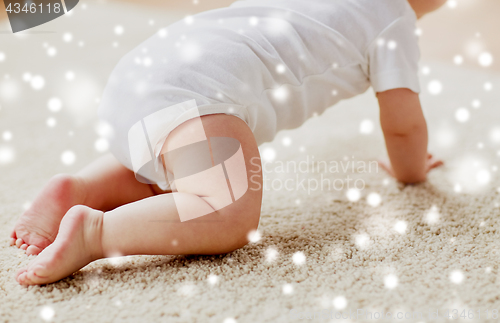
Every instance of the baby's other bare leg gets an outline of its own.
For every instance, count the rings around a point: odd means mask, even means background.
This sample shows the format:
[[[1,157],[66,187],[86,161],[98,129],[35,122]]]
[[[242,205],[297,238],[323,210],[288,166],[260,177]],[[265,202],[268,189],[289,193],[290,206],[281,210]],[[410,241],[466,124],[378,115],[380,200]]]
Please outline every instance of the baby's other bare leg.
[[[89,165],[75,175],[83,184],[84,198],[81,204],[105,212],[111,210],[119,206],[156,195],[151,185],[145,184],[138,181],[135,177],[134,172],[123,166],[113,155],[109,154]]]
[[[10,236],[10,244],[25,250],[28,255],[37,254],[53,242],[57,234],[61,220],[68,210],[75,205],[85,205],[98,210],[107,211],[124,204],[155,195],[150,186],[139,182],[135,178],[134,173],[119,163],[110,153],[93,162],[75,175],[63,174],[56,175],[46,184],[30,206],[18,220]]]
[[[262,196],[262,178],[259,154],[253,135],[247,125],[237,117],[221,115],[202,116],[203,126],[207,137],[223,137],[237,139],[241,145],[244,162],[244,181],[231,181],[231,177],[218,176],[215,167],[210,168],[208,172],[199,173],[176,180],[177,192],[158,195],[127,204],[105,213],[82,206],[74,206],[63,219],[60,231],[54,243],[47,248],[25,269],[18,272],[17,278],[18,282],[25,285],[50,283],[63,278],[94,260],[105,257],[120,255],[153,254],[217,254],[229,252],[245,245],[248,241],[248,233],[258,227]],[[191,134],[188,121],[174,130],[168,138],[165,147],[182,147],[184,142]],[[176,173],[177,164],[184,161],[166,159],[166,167]],[[232,203],[227,204],[227,197],[223,194],[230,186]],[[245,192],[240,195],[236,193],[244,184],[248,184]],[[226,172],[230,173],[236,169],[228,165]],[[180,221],[190,217],[192,220]]]

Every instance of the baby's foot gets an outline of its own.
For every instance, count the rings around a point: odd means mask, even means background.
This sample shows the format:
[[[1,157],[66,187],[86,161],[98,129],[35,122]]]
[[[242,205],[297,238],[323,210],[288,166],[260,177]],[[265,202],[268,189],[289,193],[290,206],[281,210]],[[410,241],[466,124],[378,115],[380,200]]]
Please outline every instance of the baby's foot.
[[[22,285],[36,285],[52,283],[68,276],[93,261],[102,258],[103,254],[101,242],[101,237],[103,221],[103,212],[81,205],[77,205],[70,209],[61,221],[59,232],[54,242],[40,253],[26,268],[19,271],[16,275],[16,280]]]
[[[84,193],[81,180],[71,175],[56,175],[49,181],[38,195],[35,200],[26,212],[18,220],[10,236],[10,245],[15,245],[19,248],[26,250],[26,254],[31,255],[35,255],[39,253],[53,242],[57,234],[61,220],[65,214],[72,206],[83,203]]]

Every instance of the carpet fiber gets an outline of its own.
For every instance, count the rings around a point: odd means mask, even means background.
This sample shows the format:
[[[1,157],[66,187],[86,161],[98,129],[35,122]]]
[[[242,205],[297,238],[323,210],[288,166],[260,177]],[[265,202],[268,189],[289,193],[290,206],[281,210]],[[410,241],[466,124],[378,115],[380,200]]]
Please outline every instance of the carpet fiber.
[[[500,76],[431,62],[422,62],[428,69],[421,79],[423,89],[421,98],[429,126],[431,152],[445,161],[445,166],[432,172],[427,183],[404,188],[375,167],[374,161],[386,155],[379,125],[376,100],[372,92],[344,102],[309,120],[299,129],[280,132],[274,142],[260,146],[266,169],[266,182],[259,234],[248,246],[229,254],[214,256],[138,256],[100,260],[67,278],[47,286],[21,287],[13,279],[15,272],[31,260],[21,251],[8,245],[7,237],[15,221],[47,180],[56,173],[77,171],[103,153],[102,129],[95,118],[98,100],[110,71],[121,56],[157,30],[182,16],[137,9],[131,6],[89,1],[76,8],[73,16],[63,17],[20,36],[1,34],[0,50],[6,54],[5,62],[0,62],[0,132],[4,133],[0,146],[0,308],[0,321],[5,322],[87,322],[158,321],[181,322],[284,322],[307,320],[307,312],[320,311],[333,317],[341,309],[345,318],[337,321],[374,321],[382,313],[423,316],[403,321],[431,321],[428,315],[439,310],[439,321],[444,321],[445,310],[474,310],[474,321],[485,321],[486,309],[490,318],[494,309],[500,309],[500,279],[498,271],[499,181],[497,168],[500,151]],[[62,99],[62,110],[46,108],[53,96]],[[124,33],[118,36],[114,31],[117,25],[123,26]],[[63,41],[65,30],[73,36],[70,42]],[[44,78],[42,89],[34,79],[37,75]],[[358,318],[347,314],[363,310]],[[330,321],[322,315],[313,321]],[[50,57],[52,46],[58,53]],[[347,190],[355,184],[360,190]]]

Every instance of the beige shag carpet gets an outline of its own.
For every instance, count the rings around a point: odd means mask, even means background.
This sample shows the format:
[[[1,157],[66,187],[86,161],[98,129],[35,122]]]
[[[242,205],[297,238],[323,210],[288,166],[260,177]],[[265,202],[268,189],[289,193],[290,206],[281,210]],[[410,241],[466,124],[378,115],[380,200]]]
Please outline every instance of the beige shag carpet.
[[[397,320],[408,322],[443,322],[446,309],[476,315],[469,322],[484,322],[487,309],[490,317],[500,307],[499,244],[499,178],[497,169],[500,152],[500,76],[431,62],[422,62],[422,99],[429,125],[431,152],[445,160],[446,166],[432,172],[427,183],[412,187],[402,187],[369,163],[386,155],[378,122],[376,100],[371,92],[333,107],[296,130],[281,132],[273,143],[262,145],[261,152],[266,161],[266,186],[259,232],[261,238],[234,253],[218,256],[137,256],[98,261],[62,281],[46,286],[20,287],[13,278],[14,273],[31,260],[19,249],[7,246],[11,227],[44,183],[56,173],[76,171],[104,152],[106,145],[100,138],[103,129],[96,123],[97,103],[109,73],[118,59],[143,39],[181,16],[174,13],[167,14],[114,3],[90,1],[79,5],[71,16],[61,18],[18,36],[3,32],[0,36],[0,51],[6,55],[0,67],[0,237],[0,322],[268,322],[335,321],[335,314],[342,310],[345,317],[338,322],[372,322],[382,314],[422,313],[423,317]],[[54,104],[48,110],[48,102],[55,96],[63,103],[60,112]],[[309,320],[314,311],[334,318],[317,317]],[[124,34],[117,35],[114,28],[120,24]],[[361,190],[347,190],[355,182]],[[346,315],[360,310],[360,317]],[[40,84],[38,76],[44,77],[43,88]]]

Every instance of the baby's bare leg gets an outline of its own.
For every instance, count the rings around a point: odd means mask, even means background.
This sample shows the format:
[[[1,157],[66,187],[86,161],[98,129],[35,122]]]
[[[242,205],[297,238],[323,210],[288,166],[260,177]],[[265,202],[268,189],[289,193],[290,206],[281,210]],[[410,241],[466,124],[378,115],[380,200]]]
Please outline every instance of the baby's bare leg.
[[[155,195],[151,185],[145,184],[138,181],[135,177],[134,172],[119,163],[113,155],[109,154],[89,165],[75,175],[83,182],[85,195],[82,204],[91,208],[106,212],[122,205]]]
[[[29,207],[18,220],[10,236],[10,244],[25,250],[28,255],[37,254],[53,242],[57,234],[62,217],[73,205],[85,205],[95,209],[106,211],[127,203],[155,195],[150,186],[139,182],[135,178],[134,173],[119,163],[110,153],[93,162],[75,175],[61,174],[54,176],[44,187]]]
[[[219,177],[210,171],[186,177],[176,182],[178,192],[149,197],[117,208],[105,213],[82,206],[73,207],[63,219],[60,231],[54,243],[43,251],[28,267],[18,273],[17,280],[22,284],[43,284],[56,281],[72,273],[90,262],[100,258],[118,255],[153,254],[214,254],[225,253],[244,246],[248,242],[247,234],[258,227],[262,195],[262,177],[258,150],[252,133],[245,123],[236,117],[223,115],[202,116],[203,124],[207,137],[227,137],[237,139],[241,144],[245,167],[244,177],[249,186],[243,195],[234,194],[241,182],[229,180],[233,193],[232,202],[227,205],[227,201],[221,192],[227,177]],[[182,142],[191,135],[188,121],[174,130],[168,138],[166,146],[179,147],[183,146]],[[166,168],[175,170],[178,166],[175,159],[167,162]],[[180,222],[190,217],[194,219]]]

